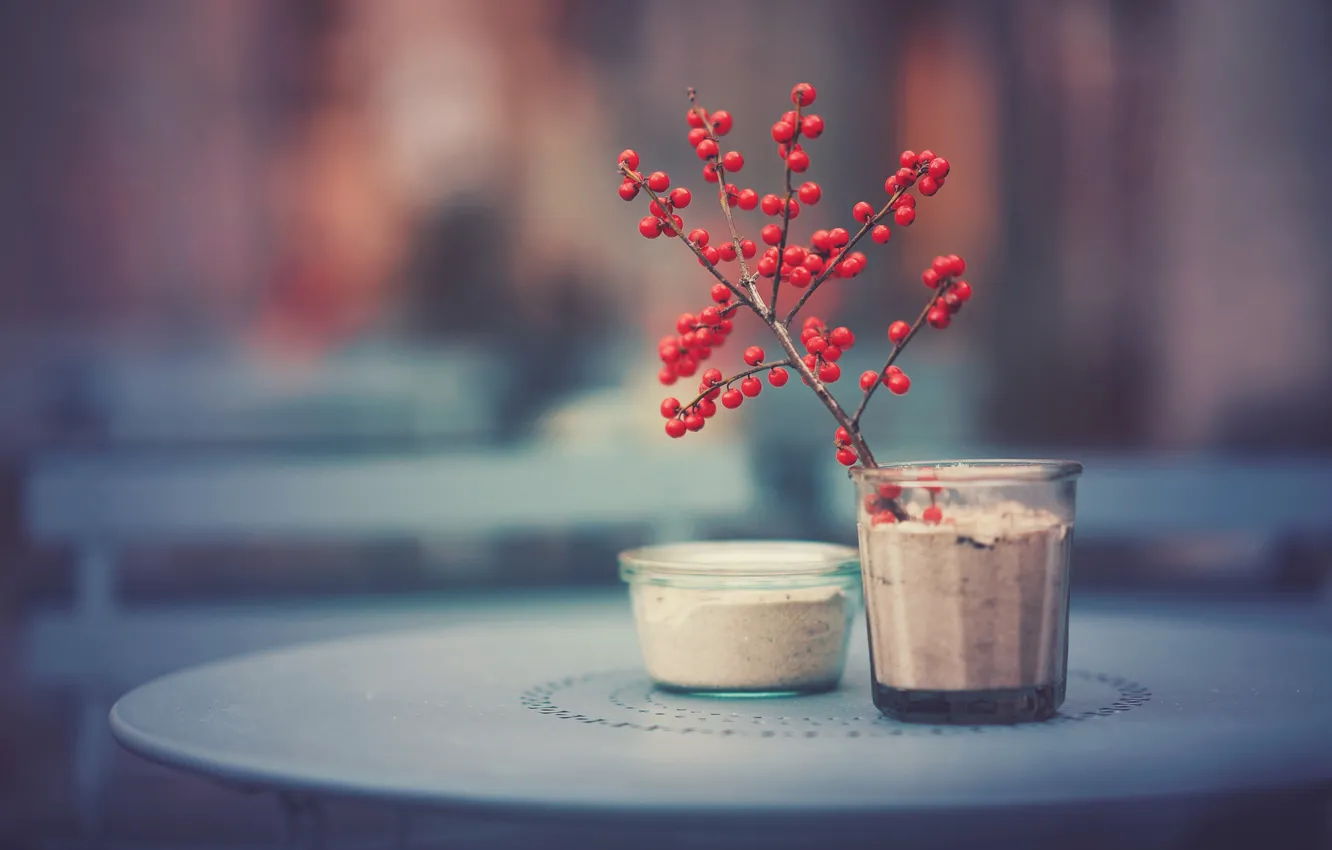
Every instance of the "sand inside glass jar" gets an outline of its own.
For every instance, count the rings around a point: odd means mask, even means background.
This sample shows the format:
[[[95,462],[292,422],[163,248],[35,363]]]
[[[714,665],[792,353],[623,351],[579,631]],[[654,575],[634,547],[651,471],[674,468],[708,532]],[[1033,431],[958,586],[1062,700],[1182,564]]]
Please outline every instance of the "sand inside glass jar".
[[[790,550],[785,557],[837,554],[835,575],[784,575],[780,544],[754,544],[749,548],[729,542],[721,553],[711,553],[716,571],[709,575],[681,574],[628,577],[643,658],[650,677],[661,686],[696,692],[729,693],[775,693],[810,692],[835,688],[842,675],[850,623],[860,603],[854,550],[817,544],[785,544],[794,547],[816,547]],[[759,576],[764,553],[777,553],[771,564],[775,575]]]
[[[861,520],[860,530],[875,681],[895,688],[930,690],[977,690],[1015,688],[1055,684],[1063,678],[1067,643],[1067,568],[1072,527],[1051,513],[1014,503],[948,509],[949,524],[931,525],[916,520],[876,525]]]

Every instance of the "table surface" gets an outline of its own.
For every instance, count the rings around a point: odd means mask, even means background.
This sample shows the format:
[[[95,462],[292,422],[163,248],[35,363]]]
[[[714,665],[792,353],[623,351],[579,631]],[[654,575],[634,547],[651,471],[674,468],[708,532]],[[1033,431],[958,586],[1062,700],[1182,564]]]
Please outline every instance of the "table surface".
[[[865,641],[853,639],[846,677],[838,692],[801,698],[722,700],[655,692],[642,672],[628,606],[617,600],[495,618],[494,622],[324,642],[200,666],[155,680],[123,697],[111,711],[112,730],[123,746],[151,760],[246,786],[379,799],[393,804],[543,817],[594,814],[600,817],[890,817],[895,814],[1202,796],[1302,786],[1332,780],[1332,639],[1326,620],[1249,615],[1240,606],[1178,615],[1162,605],[1074,605],[1068,699],[1059,717],[1048,723],[1009,727],[932,727],[901,724],[878,717],[869,697]]]

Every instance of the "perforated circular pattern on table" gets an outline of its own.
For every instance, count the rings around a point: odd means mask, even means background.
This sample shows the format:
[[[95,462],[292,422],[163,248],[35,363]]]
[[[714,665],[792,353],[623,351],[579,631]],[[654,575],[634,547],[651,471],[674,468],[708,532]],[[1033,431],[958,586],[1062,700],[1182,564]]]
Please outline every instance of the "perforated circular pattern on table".
[[[1059,715],[1044,723],[1009,726],[933,726],[898,723],[880,716],[873,705],[848,700],[839,692],[797,697],[761,699],[723,699],[667,693],[655,689],[639,670],[592,673],[551,681],[526,690],[521,697],[523,706],[552,718],[638,731],[727,736],[744,735],[766,738],[867,737],[925,737],[958,734],[1037,732],[1065,723],[1114,716],[1150,701],[1151,693],[1146,687],[1123,677],[1077,670],[1069,671],[1068,695]]]
[[[371,797],[400,804],[504,810],[506,817],[566,815],[671,820],[683,814],[746,823],[754,816],[878,824],[910,814],[1099,803],[1166,795],[1176,799],[1332,781],[1332,642],[1327,627],[1286,617],[1145,615],[1137,610],[1073,611],[1069,692],[1060,721],[1007,727],[921,727],[878,718],[869,696],[866,641],[854,639],[840,690],[806,698],[725,700],[653,692],[644,677],[628,605],[618,599],[615,605],[490,611],[484,624],[343,640],[249,656],[168,675],[125,696],[112,710],[112,729],[125,747],[157,761],[246,785]]]

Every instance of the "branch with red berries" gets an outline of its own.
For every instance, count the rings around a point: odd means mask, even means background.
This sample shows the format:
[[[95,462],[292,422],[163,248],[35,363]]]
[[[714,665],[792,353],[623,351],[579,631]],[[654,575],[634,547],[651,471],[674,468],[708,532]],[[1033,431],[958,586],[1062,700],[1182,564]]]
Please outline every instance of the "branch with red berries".
[[[702,430],[720,405],[731,410],[762,392],[764,372],[771,387],[784,387],[793,368],[831,413],[839,425],[833,438],[837,460],[845,465],[877,465],[859,427],[868,402],[881,384],[896,396],[907,393],[912,382],[895,362],[925,324],[943,330],[973,292],[961,277],[967,265],[958,255],[937,256],[921,278],[932,293],[914,322],[894,321],[887,330],[893,348],[883,368],[860,375],[862,396],[853,414],[846,411],[827,388],[842,377],[838,361],[856,337],[848,327],[829,328],[815,315],[804,319],[798,336],[803,355],[790,335],[791,325],[814,292],[831,279],[851,280],[864,273],[869,258],[855,247],[867,236],[880,246],[891,239],[890,219],[899,227],[909,227],[917,217],[914,189],[927,198],[936,194],[950,175],[949,162],[930,151],[901,153],[899,168],[884,181],[888,199],[879,209],[865,200],[853,205],[852,216],[859,226],[854,234],[842,227],[814,230],[806,245],[793,239],[791,230],[804,205],[813,207],[822,199],[822,187],[810,180],[793,187],[793,174],[805,174],[812,162],[801,141],[820,138],[825,120],[805,110],[815,102],[816,90],[802,82],[790,92],[794,107],[771,126],[770,134],[785,165],[784,193],[762,195],[727,180],[742,170],[746,160],[737,150],[722,151],[723,139],[733,128],[733,117],[726,110],[706,111],[689,88],[688,141],[702,161],[703,180],[717,185],[717,198],[728,228],[728,238],[713,245],[708,231],[698,227],[687,232],[679,211],[689,206],[693,197],[686,187],[671,188],[670,176],[660,171],[642,174],[638,153],[625,149],[617,159],[621,197],[629,202],[646,193],[649,213],[639,221],[639,232],[651,240],[663,235],[683,242],[716,281],[711,290],[712,304],[677,318],[676,333],[659,341],[660,383],[669,386],[692,375],[732,333],[734,313],[743,307],[754,313],[773,333],[784,356],[770,361],[758,345],[743,352],[748,368],[728,378],[715,368],[704,369],[697,395],[686,403],[667,397],[661,405],[668,435],[674,438]],[[759,238],[768,247],[751,269],[747,262],[758,255],[757,243],[742,236],[733,209],[749,212],[758,209],[776,221],[761,226]],[[801,293],[784,317],[777,308],[783,283]],[[759,278],[772,279],[771,294],[766,302],[758,288]],[[885,496],[879,513],[899,511],[893,498]],[[739,263],[734,280],[722,270],[729,263]]]

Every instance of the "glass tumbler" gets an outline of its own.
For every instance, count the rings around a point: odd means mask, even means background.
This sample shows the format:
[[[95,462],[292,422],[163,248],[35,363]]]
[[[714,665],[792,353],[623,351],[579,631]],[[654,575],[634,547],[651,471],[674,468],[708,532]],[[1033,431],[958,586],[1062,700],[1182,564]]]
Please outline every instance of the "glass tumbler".
[[[1038,721],[1052,717],[1065,699],[1068,637],[1069,567],[1074,525],[1076,484],[1083,468],[1076,462],[1035,460],[959,460],[900,464],[850,470],[859,494],[858,530],[871,659],[873,701],[882,714],[907,722],[976,724]]]

